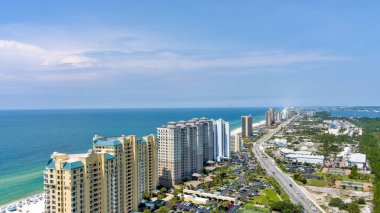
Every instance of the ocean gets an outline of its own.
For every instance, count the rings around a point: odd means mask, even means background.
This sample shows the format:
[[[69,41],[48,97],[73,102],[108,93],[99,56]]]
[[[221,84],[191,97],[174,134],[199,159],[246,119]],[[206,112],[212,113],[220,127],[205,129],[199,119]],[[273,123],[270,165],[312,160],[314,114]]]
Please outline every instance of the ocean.
[[[41,192],[43,188],[43,170],[52,153],[56,151],[70,153],[77,153],[86,152],[92,146],[92,137],[96,134],[104,136],[136,135],[141,136],[151,134],[156,134],[156,128],[170,121],[187,120],[195,117],[220,118],[229,121],[232,129],[240,127],[240,116],[252,114],[254,123],[264,119],[264,115],[267,108],[196,108],[194,109],[119,109],[87,110],[10,110],[0,111],[0,144],[1,148],[0,161],[0,205],[4,204]]]

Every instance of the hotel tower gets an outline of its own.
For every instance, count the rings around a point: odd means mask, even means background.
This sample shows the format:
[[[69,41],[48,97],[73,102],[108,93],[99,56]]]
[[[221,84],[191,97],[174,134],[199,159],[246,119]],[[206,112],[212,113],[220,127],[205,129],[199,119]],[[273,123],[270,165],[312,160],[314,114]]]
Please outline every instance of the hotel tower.
[[[167,125],[157,128],[159,141],[158,150],[158,168],[159,184],[170,187],[174,185],[179,184],[181,180],[191,179],[193,173],[203,170],[203,164],[209,160],[213,160],[213,121],[209,120],[206,118],[195,118],[188,121],[168,122]]]
[[[138,210],[138,205],[144,193],[155,189],[158,181],[157,172],[157,143],[153,134],[142,138],[134,136],[124,136],[111,138],[96,136],[93,139],[93,148],[86,153],[80,154],[68,154],[53,152],[44,172],[45,210],[46,213],[72,213],[76,212],[93,213],[105,213],[132,212]]]

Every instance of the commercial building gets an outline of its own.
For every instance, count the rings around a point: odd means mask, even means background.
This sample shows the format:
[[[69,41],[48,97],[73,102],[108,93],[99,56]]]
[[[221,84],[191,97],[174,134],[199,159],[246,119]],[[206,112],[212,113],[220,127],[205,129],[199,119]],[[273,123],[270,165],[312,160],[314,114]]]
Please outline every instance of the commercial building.
[[[82,212],[90,213],[97,212],[101,213],[116,212],[131,212],[136,210],[141,199],[143,193],[153,191],[157,184],[157,146],[155,137],[151,135],[141,138],[134,136],[125,136],[110,138],[95,136],[93,140],[93,148],[86,153],[78,154],[69,154],[54,152],[46,167],[44,174],[45,208],[45,213]]]
[[[242,137],[251,137],[252,135],[252,116],[250,115],[248,116],[241,116],[242,128],[241,126],[242,130]]]
[[[320,155],[312,155],[312,152],[306,151],[295,151],[291,149],[283,148],[279,150],[281,154],[283,159],[288,162],[297,163],[304,163],[319,164],[323,165],[324,161],[324,156]]]
[[[352,166],[351,167],[356,165],[358,168],[362,169],[366,168],[366,156],[365,154],[357,153],[353,153],[355,154],[350,154],[348,157],[347,164],[348,162],[348,166]]]
[[[274,145],[278,147],[286,147],[287,145],[287,139],[283,138],[276,138],[274,139],[269,141],[269,144]]]
[[[283,148],[281,149],[280,150],[281,155],[286,156],[284,155],[293,154],[306,155],[310,155],[313,153],[309,151],[295,151],[291,149]]]
[[[158,168],[159,184],[170,187],[174,185],[179,184],[181,180],[190,180],[193,173],[203,170],[203,164],[209,160],[213,160],[214,155],[213,150],[214,139],[213,132],[213,121],[209,120],[206,118],[195,118],[188,121],[168,122],[167,125],[157,128],[159,141],[158,146]]]
[[[285,156],[285,161],[289,162],[298,163],[303,163],[318,164],[323,165],[324,160],[324,156],[320,155],[311,155],[293,154],[289,154]]]
[[[336,188],[351,189],[355,190],[370,191],[372,187],[372,184],[364,182],[357,182],[347,181],[335,180],[335,186]]]
[[[229,122],[227,122],[221,119],[217,119],[219,120],[213,121],[213,125],[214,145],[214,160],[219,162],[223,160],[224,159],[229,159],[230,157],[230,126]]]

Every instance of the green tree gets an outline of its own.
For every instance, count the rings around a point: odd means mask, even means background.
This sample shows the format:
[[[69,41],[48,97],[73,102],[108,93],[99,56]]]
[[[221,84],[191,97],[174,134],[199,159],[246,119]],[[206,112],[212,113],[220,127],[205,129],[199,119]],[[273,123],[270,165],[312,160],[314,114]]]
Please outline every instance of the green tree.
[[[364,198],[358,198],[358,200],[356,202],[361,205],[364,205],[366,202]]]
[[[301,213],[303,209],[303,207],[299,205],[296,205],[292,203],[289,201],[277,201],[279,202],[274,202],[270,204],[271,210],[278,211],[284,213]]]
[[[170,211],[170,209],[164,206],[161,206],[157,211],[157,213],[169,213]]]
[[[357,179],[359,174],[358,175],[358,170],[357,165],[354,165],[351,169],[351,175],[350,173],[349,178],[353,179]]]
[[[335,207],[342,208],[345,204],[343,200],[339,198],[332,198],[329,203],[329,206]]]
[[[150,209],[146,209],[142,212],[145,213],[151,213],[152,211]]]
[[[147,192],[143,194],[143,199],[150,200],[151,196],[151,194]]]
[[[348,212],[351,213],[360,213],[360,209],[358,204],[355,202],[350,202],[352,203],[348,204],[347,209]]]

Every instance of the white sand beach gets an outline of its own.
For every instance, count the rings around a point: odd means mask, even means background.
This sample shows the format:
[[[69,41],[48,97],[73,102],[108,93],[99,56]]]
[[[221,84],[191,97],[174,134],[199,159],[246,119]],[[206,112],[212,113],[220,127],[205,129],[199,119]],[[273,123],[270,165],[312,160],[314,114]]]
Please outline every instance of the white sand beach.
[[[265,120],[262,120],[262,121],[254,123],[252,125],[253,128],[257,128],[257,127],[265,125]],[[237,133],[241,133],[242,132],[241,127],[240,127],[233,129],[230,134],[233,135]]]
[[[16,201],[15,201],[9,204],[4,205],[0,207],[0,213],[16,212],[31,213],[40,213],[44,212],[44,195],[42,194],[38,194]]]

